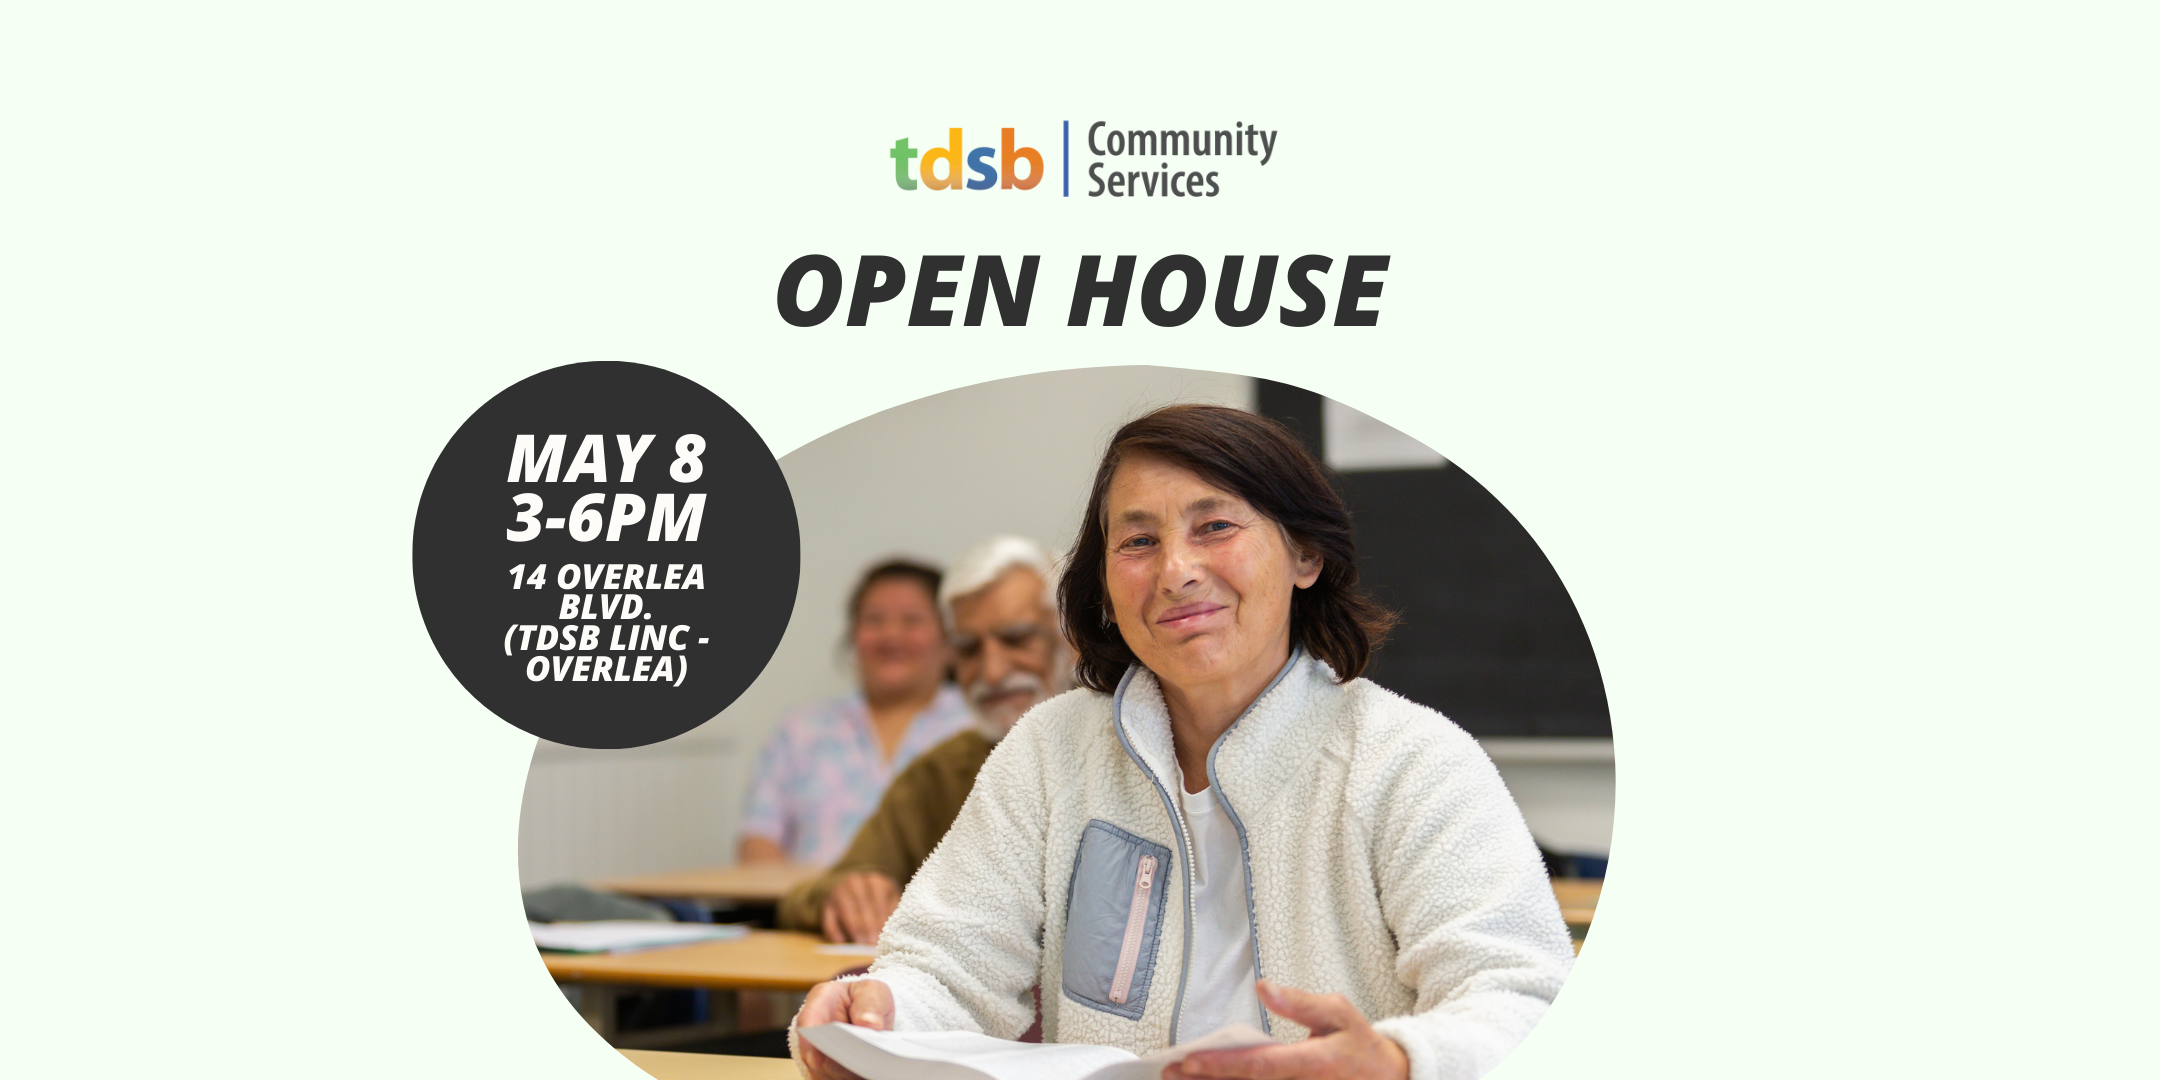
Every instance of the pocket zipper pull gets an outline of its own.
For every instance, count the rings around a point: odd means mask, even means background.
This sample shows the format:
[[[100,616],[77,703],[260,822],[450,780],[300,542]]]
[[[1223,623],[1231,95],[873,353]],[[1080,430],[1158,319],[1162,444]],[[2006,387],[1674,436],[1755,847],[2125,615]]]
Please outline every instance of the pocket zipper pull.
[[[1124,1004],[1127,1000],[1135,973],[1148,905],[1148,897],[1157,865],[1157,857],[1147,854],[1140,860],[1118,962],[1108,997],[1113,1004]]]

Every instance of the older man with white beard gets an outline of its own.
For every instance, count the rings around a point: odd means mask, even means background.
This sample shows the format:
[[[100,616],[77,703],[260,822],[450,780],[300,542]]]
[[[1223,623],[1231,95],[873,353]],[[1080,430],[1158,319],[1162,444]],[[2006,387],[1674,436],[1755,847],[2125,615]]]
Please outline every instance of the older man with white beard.
[[[1032,706],[1071,687],[1072,657],[1059,632],[1052,555],[1034,541],[1001,535],[970,549],[945,575],[938,600],[951,636],[958,678],[976,718],[975,726],[926,751],[894,779],[875,812],[860,828],[846,853],[823,875],[796,888],[782,901],[778,913],[782,927],[819,932],[834,941],[875,943],[902,890],[950,827],[994,746]]]

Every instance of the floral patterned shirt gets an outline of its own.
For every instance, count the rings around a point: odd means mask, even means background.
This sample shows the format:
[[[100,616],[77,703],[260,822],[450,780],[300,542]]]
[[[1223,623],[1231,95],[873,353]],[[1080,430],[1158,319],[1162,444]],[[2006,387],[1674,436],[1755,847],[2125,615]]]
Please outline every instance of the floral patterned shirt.
[[[889,763],[883,758],[864,698],[859,692],[798,707],[785,714],[758,757],[738,835],[772,839],[797,863],[826,866],[844,853],[861,823],[873,812],[889,782],[919,754],[971,725],[972,716],[959,689],[946,683],[928,706],[911,720]]]

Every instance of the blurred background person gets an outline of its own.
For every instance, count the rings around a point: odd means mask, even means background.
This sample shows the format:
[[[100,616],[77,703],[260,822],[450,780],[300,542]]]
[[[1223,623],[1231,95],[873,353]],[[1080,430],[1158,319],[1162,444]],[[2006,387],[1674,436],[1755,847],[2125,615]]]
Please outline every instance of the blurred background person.
[[[960,691],[945,679],[951,658],[937,606],[941,572],[919,562],[895,558],[868,568],[849,597],[850,643],[860,690],[788,711],[765,745],[754,770],[738,837],[739,862],[787,861],[822,866],[840,855],[896,774],[919,755],[970,725],[972,716]]]
[[[945,577],[938,600],[947,623],[959,681],[976,722],[925,753],[898,776],[842,857],[824,875],[798,885],[781,903],[778,914],[781,927],[823,933],[829,940],[874,943],[904,888],[950,826],[994,746],[1032,706],[1071,687],[1072,657],[1058,630],[1054,557],[1036,541],[1014,536],[995,536],[967,551]]]

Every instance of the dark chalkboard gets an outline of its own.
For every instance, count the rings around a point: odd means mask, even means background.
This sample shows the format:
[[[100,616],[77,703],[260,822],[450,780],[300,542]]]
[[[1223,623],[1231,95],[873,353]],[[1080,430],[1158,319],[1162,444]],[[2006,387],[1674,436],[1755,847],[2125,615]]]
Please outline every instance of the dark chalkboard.
[[[1495,498],[1459,467],[1437,467],[1330,473],[1354,517],[1361,584],[1404,619],[1365,674],[1376,683],[1442,712],[1475,736],[1611,737],[1609,712],[1591,643],[1564,585],[1533,539]],[[1260,380],[1258,411],[1285,424],[1318,455],[1323,454],[1322,397],[1290,385]]]

